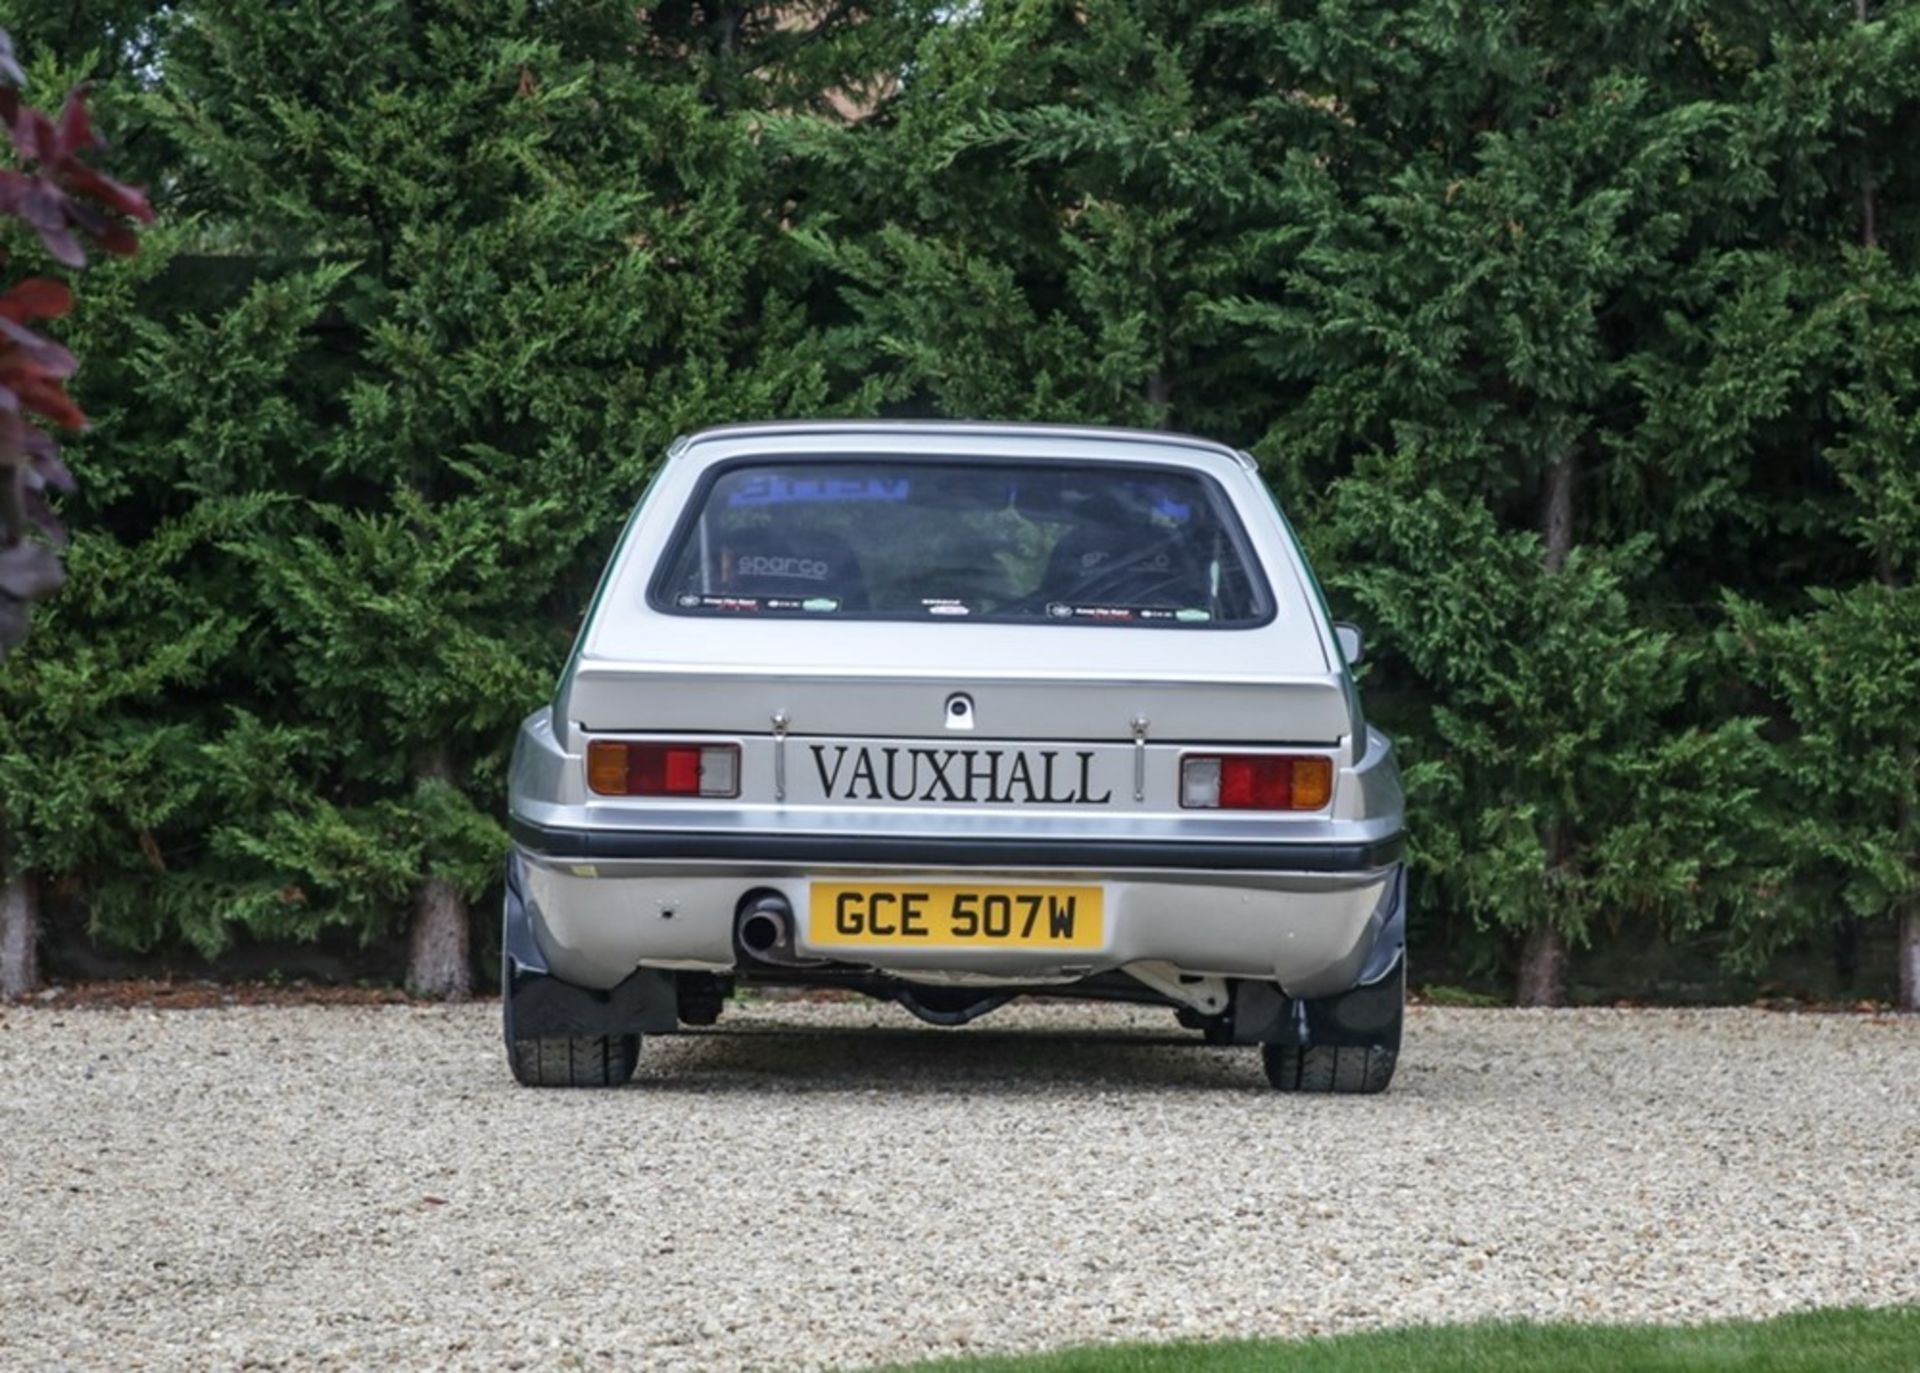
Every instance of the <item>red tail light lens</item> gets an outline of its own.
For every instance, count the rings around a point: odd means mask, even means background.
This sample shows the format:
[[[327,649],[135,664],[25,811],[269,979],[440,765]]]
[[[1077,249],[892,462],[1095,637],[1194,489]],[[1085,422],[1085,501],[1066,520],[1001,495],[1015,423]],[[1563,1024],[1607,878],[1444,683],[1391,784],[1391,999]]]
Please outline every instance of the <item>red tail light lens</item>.
[[[734,745],[656,744],[603,740],[590,742],[587,754],[588,787],[595,794],[613,796],[690,796],[728,798],[739,795],[739,748]]]
[[[1181,804],[1187,808],[1308,811],[1322,809],[1331,800],[1332,762],[1326,757],[1254,754],[1187,755],[1182,761]]]

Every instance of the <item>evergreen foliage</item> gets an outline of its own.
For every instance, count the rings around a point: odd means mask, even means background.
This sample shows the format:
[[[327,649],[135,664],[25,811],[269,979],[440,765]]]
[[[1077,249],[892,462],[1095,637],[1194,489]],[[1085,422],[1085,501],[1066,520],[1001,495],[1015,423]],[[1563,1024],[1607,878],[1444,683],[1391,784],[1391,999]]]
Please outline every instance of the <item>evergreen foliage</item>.
[[[0,796],[13,862],[83,899],[99,938],[121,946],[389,935],[441,898],[478,899],[497,871],[505,753],[514,721],[547,693],[619,522],[673,434],[727,418],[873,411],[1170,425],[1240,443],[1258,456],[1344,613],[1369,631],[1371,706],[1401,743],[1413,800],[1417,945],[1449,937],[1535,1000],[1558,997],[1570,952],[1650,935],[1709,940],[1741,969],[1841,924],[1906,929],[1903,996],[1920,997],[1920,841],[1915,838],[1920,664],[1920,375],[1920,11],[1727,3],[1469,6],[1438,0],[1281,6],[1166,0],[1028,0],[841,6],[302,0],[278,6],[0,0],[0,19],[62,79],[96,76],[123,175],[153,182],[166,225],[140,259],[94,275],[86,311],[62,325],[96,429],[74,445],[72,581],[0,674]]]

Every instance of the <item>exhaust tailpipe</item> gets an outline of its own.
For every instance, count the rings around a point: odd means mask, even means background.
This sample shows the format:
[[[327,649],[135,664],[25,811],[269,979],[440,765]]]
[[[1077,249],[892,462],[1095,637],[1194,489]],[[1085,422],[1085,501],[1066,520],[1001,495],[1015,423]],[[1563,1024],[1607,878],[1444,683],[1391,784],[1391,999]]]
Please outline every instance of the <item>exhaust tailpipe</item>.
[[[736,943],[740,951],[753,961],[777,966],[815,966],[825,960],[800,956],[796,951],[794,915],[787,899],[778,892],[762,892],[752,895],[743,902],[736,920]]]

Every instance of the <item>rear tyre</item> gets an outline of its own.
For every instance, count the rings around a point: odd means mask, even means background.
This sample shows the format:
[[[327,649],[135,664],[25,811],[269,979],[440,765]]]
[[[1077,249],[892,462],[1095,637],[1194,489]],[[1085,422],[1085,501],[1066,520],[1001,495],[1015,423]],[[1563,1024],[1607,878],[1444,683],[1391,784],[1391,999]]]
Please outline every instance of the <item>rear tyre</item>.
[[[1384,977],[1337,996],[1295,1003],[1304,1014],[1297,1019],[1298,1037],[1307,1042],[1271,1042],[1262,1045],[1263,1064],[1270,1086],[1282,1092],[1365,1095],[1385,1092],[1394,1074],[1402,1038],[1407,972],[1403,956]]]
[[[641,1041],[641,1035],[522,1037],[516,1033],[512,962],[503,959],[502,994],[503,1031],[510,1067],[516,1082],[529,1087],[617,1087],[629,1081],[635,1072]]]
[[[1263,1063],[1269,1083],[1278,1091],[1329,1094],[1377,1094],[1387,1089],[1396,1067],[1397,1050],[1381,1046],[1299,1045],[1266,1044],[1262,1046]]]
[[[589,1037],[564,1037],[508,1040],[508,1055],[514,1077],[521,1085],[533,1087],[617,1087],[629,1081],[635,1072],[641,1040],[638,1034]]]

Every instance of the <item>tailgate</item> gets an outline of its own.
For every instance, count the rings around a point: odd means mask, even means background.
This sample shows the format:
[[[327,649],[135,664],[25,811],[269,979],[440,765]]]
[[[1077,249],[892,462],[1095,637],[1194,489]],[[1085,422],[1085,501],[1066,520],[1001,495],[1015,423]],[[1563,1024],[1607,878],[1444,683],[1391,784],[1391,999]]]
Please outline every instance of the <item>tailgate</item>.
[[[938,740],[960,746],[971,739],[1199,743],[1336,743],[1351,732],[1344,685],[1332,675],[1277,679],[1200,679],[1169,672],[1134,680],[1095,679],[1066,671],[1012,675],[835,672],[691,671],[585,660],[578,664],[563,704],[567,721],[589,732],[772,734],[778,724],[793,736]],[[956,696],[967,699],[966,728],[953,728],[951,708]]]

